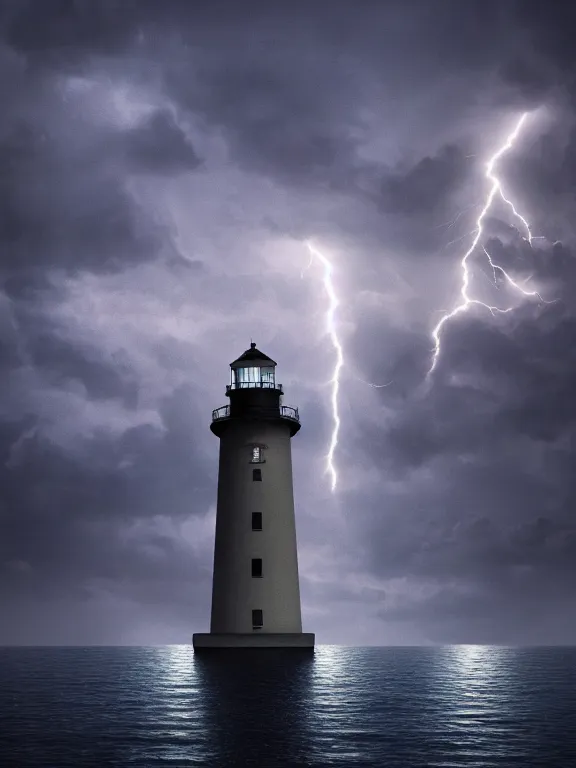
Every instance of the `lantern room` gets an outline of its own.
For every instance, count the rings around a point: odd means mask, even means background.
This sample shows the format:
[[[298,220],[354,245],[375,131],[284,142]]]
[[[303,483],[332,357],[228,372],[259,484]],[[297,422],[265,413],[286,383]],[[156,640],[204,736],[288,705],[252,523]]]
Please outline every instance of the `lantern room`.
[[[266,389],[276,389],[275,374],[276,362],[257,349],[255,343],[251,343],[250,349],[245,352],[236,360],[230,364],[231,372],[231,378],[230,389],[253,389],[257,388]]]

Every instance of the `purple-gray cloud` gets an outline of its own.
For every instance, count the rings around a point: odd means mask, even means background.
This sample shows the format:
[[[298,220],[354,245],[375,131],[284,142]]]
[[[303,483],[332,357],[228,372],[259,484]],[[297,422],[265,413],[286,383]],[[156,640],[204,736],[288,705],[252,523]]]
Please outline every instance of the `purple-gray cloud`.
[[[293,4],[111,0],[95,2],[5,2],[0,15],[0,97],[0,274],[0,488],[0,643],[185,642],[208,626],[218,445],[208,428],[212,408],[223,404],[228,365],[253,339],[278,362],[287,402],[300,406],[303,427],[293,444],[304,621],[320,642],[376,644],[437,642],[572,643],[576,638],[572,607],[576,573],[574,353],[576,346],[574,237],[576,164],[575,61],[570,33],[575,11],[534,2],[390,2]],[[554,303],[519,300],[479,254],[471,263],[475,291],[495,304],[517,303],[513,313],[497,317],[476,307],[446,328],[439,367],[427,385],[434,323],[459,298],[459,258],[467,247],[485,190],[484,161],[524,110],[534,111],[524,133],[499,170],[541,239],[528,246],[505,207],[496,206],[485,226],[493,259]],[[347,364],[342,371],[338,493],[331,496],[323,465],[331,428],[329,381],[335,356],[325,333],[326,298],[319,264],[308,265],[307,237],[331,255],[339,298],[338,326]],[[359,380],[391,384],[375,390]]]

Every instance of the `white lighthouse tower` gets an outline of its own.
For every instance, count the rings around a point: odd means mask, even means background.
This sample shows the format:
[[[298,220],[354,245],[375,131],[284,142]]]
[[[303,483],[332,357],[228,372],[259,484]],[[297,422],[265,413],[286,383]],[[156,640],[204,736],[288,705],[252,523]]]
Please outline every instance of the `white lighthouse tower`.
[[[282,386],[276,383],[275,373],[276,363],[252,344],[250,348],[231,364],[231,382],[225,392],[231,403],[213,411],[211,431],[220,438],[220,450],[212,602],[210,633],[193,634],[194,649],[273,647],[314,648],[314,634],[302,632],[291,456],[291,439],[300,429],[298,409],[282,405]]]

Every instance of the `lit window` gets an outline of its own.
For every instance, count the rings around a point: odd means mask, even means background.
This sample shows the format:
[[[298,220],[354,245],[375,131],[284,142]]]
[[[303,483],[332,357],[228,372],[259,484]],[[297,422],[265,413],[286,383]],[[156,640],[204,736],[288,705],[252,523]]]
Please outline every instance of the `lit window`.
[[[264,457],[264,451],[265,445],[251,445],[250,448],[250,464],[263,464],[266,460]]]
[[[253,481],[262,481],[262,473],[261,469],[253,469]]]
[[[262,578],[263,573],[262,564],[262,558],[252,558],[251,563],[251,572],[252,578]]]
[[[252,512],[252,531],[262,531],[262,512]]]
[[[258,629],[263,627],[263,609],[252,609],[252,623],[253,629]]]

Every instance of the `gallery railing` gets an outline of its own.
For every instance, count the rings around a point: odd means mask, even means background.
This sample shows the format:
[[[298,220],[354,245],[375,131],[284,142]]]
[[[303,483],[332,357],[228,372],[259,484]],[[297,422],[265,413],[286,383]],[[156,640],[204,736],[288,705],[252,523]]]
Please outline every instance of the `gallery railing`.
[[[274,389],[282,392],[282,385],[274,382],[259,381],[259,382],[244,381],[240,382],[235,382],[226,386],[226,391],[229,392],[235,389]]]
[[[280,406],[280,417],[285,418],[300,423],[298,408],[287,406]],[[230,405],[226,405],[213,410],[212,415],[212,420],[216,421],[230,417]]]

